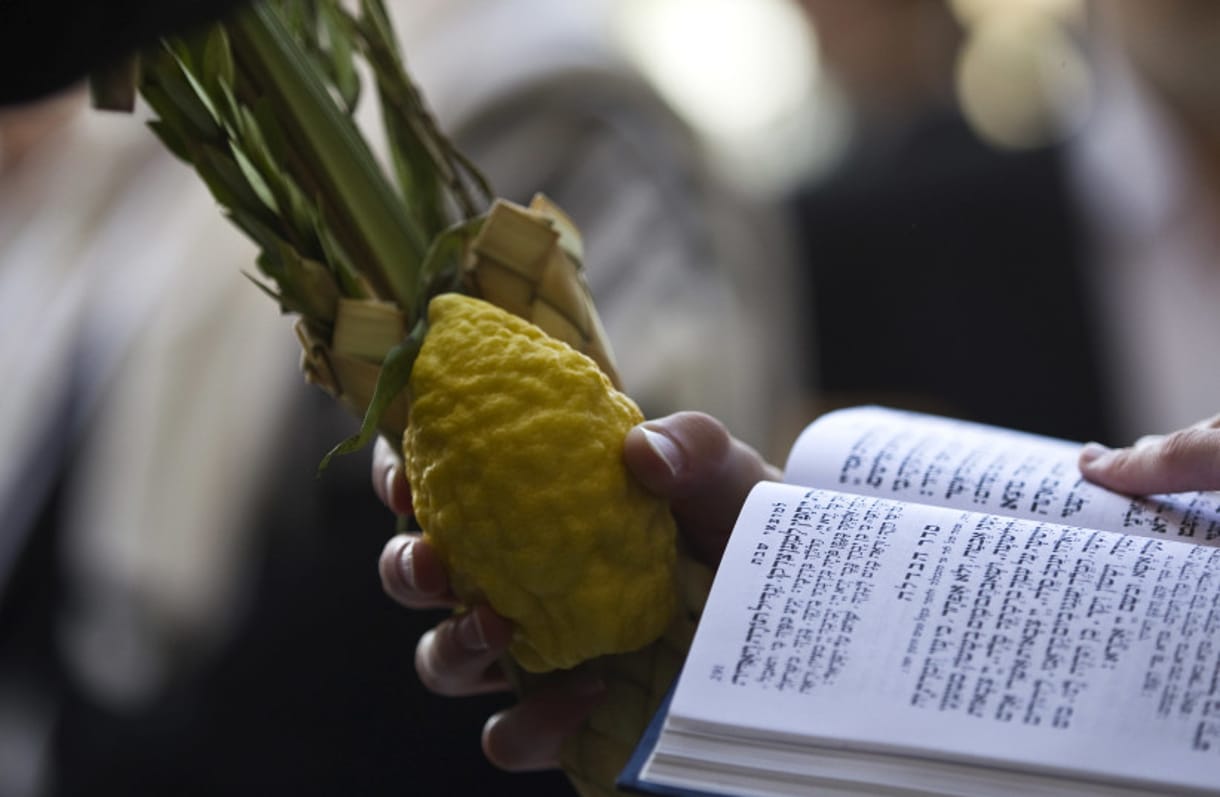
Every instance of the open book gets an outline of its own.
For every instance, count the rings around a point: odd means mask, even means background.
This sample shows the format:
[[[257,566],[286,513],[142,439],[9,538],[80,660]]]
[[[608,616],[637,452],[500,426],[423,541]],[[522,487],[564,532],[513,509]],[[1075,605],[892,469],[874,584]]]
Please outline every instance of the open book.
[[[1206,492],[1132,500],[1083,481],[1076,466],[1080,445],[1006,430],[874,407],[862,407],[828,414],[806,429],[791,452],[784,483],[762,483],[755,488],[737,520],[682,674],[621,782],[627,788],[674,794],[831,795],[838,794],[1057,795],[1220,794],[1220,496]]]

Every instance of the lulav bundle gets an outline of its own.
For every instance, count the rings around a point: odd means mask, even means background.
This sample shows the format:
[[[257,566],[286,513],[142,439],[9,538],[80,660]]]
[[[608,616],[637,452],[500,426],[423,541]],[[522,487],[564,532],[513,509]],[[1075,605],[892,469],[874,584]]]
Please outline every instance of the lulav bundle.
[[[621,392],[611,352],[584,279],[580,235],[567,217],[542,196],[525,208],[497,199],[474,167],[439,132],[405,70],[388,15],[380,0],[362,0],[354,12],[335,0],[288,0],[256,4],[192,38],[169,40],[143,55],[139,89],[158,117],[150,125],[170,150],[193,165],[227,214],[261,249],[254,282],[295,316],[305,374],[364,419],[359,432],[334,450],[354,451],[379,433],[403,441],[420,520],[450,568],[455,586],[466,600],[486,600],[518,625],[512,653],[529,672],[577,666],[596,669],[610,693],[565,751],[565,770],[583,794],[605,794],[682,661],[705,590],[706,574],[678,551],[672,522],[664,505],[632,483],[621,461],[621,440],[640,413]],[[363,90],[358,62],[367,64],[384,121],[390,169],[383,169],[351,117]],[[519,688],[527,691],[540,676],[518,671]],[[521,537],[545,529],[545,538],[531,542]]]

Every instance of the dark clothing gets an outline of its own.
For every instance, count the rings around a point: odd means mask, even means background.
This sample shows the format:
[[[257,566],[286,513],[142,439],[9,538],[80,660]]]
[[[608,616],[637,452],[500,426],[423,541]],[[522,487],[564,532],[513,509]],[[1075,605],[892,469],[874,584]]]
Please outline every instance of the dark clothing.
[[[816,385],[826,403],[836,405],[873,401],[929,410],[1076,440],[1108,440],[1111,432],[1100,385],[1102,377],[1086,284],[1088,251],[1067,188],[1062,151],[1052,148],[1015,153],[995,151],[977,139],[961,118],[945,114],[925,120],[884,153],[861,153],[830,179],[797,196],[792,206],[801,243],[809,303],[815,318]]]
[[[262,514],[263,547],[251,607],[229,644],[207,658],[193,663],[161,700],[141,710],[116,715],[93,700],[67,675],[53,632],[66,592],[59,583],[57,503],[52,496],[0,613],[0,672],[34,687],[59,705],[53,736],[49,795],[104,796],[160,794],[265,797],[269,794],[338,795],[573,794],[562,774],[513,775],[496,770],[482,756],[479,738],[483,720],[512,699],[506,695],[455,700],[426,692],[415,675],[412,656],[417,638],[443,614],[409,611],[389,600],[375,575],[378,553],[394,529],[393,519],[368,488],[368,455],[339,458],[318,480],[313,474],[323,452],[350,432],[353,421],[319,391],[303,387],[302,407],[284,420],[283,453]]]

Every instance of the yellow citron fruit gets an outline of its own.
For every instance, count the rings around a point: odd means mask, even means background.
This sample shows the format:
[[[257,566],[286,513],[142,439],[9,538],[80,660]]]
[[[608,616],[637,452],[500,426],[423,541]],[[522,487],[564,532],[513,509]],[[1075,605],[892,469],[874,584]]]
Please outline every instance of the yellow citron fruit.
[[[641,648],[662,635],[675,608],[675,527],[666,503],[643,490],[628,473],[621,458],[625,434],[643,418],[635,404],[614,387],[591,359],[491,303],[449,292],[431,299],[428,310],[429,329],[410,378],[411,407],[403,449],[417,519],[447,566],[455,593],[466,603],[485,602],[516,625],[510,652],[524,669],[537,672],[573,666],[591,657]]]

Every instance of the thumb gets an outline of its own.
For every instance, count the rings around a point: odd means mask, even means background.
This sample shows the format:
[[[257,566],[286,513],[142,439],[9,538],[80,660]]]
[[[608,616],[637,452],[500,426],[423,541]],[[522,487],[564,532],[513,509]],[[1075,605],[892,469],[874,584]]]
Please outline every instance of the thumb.
[[[1199,490],[1220,490],[1220,429],[1191,427],[1131,448],[1109,450],[1097,444],[1090,444],[1082,451],[1079,462],[1082,473],[1089,480],[1113,490],[1132,495],[1141,495]]]
[[[636,426],[628,433],[624,448],[624,458],[629,469],[646,489],[670,501],[674,516],[697,556],[711,565],[718,561],[738,514],[750,490],[760,480],[782,478],[779,470],[765,461],[753,448],[732,437],[722,423],[708,415],[696,412],[681,412]]]

